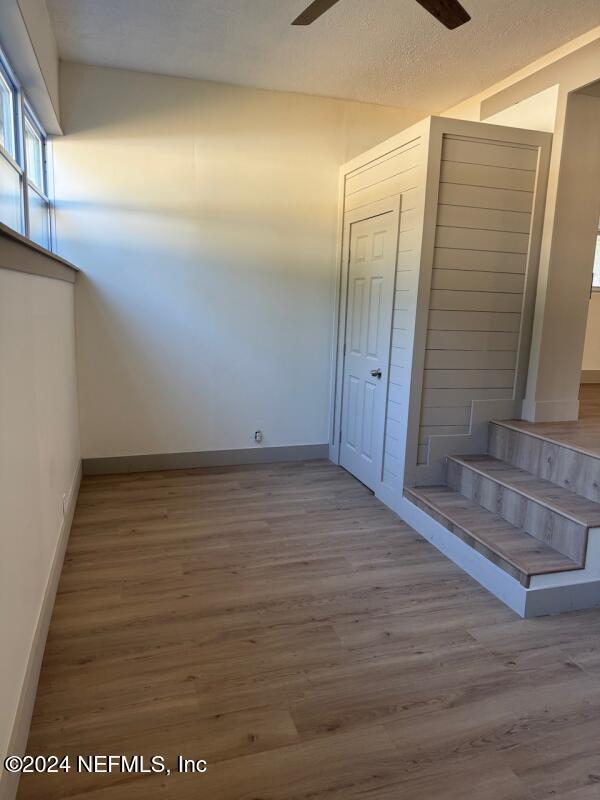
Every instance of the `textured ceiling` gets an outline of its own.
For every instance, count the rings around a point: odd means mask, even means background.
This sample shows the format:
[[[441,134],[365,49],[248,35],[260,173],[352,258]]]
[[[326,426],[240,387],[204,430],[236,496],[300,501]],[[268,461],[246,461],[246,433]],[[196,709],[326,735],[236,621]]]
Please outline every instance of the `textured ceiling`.
[[[343,0],[309,28],[293,27],[289,24],[310,0],[47,0],[62,58],[94,64],[364,101],[437,112],[469,97],[558,46],[600,24],[600,0],[462,0],[473,21],[454,31],[445,29],[414,0]]]

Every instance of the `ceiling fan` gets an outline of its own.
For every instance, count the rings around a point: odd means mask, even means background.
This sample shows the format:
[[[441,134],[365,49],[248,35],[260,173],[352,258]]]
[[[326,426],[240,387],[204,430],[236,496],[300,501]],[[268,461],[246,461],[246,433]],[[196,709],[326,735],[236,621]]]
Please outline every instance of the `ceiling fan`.
[[[457,0],[415,0],[449,29],[454,29],[469,21],[471,17]],[[314,0],[292,23],[291,25],[308,26],[336,4],[340,0]]]

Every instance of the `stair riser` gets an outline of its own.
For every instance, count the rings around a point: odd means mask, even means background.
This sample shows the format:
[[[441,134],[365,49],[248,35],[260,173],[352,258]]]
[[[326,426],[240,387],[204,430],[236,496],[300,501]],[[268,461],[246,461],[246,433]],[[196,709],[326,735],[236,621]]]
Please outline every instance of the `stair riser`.
[[[447,464],[447,482],[449,487],[476,502],[487,510],[500,515],[510,524],[523,529],[536,538],[580,564],[584,565],[587,542],[587,528],[499,483],[491,478],[482,475],[465,465],[449,460]]]
[[[557,444],[546,441],[519,431],[509,429],[491,422],[489,440],[489,454],[497,458],[529,472],[543,479],[548,480],[596,502],[600,502],[600,460]]]

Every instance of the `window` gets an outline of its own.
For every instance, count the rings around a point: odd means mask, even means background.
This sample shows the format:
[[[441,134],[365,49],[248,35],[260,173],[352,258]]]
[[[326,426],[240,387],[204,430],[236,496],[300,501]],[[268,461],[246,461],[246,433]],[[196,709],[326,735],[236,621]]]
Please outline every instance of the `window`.
[[[17,156],[16,148],[17,140],[16,133],[17,121],[15,110],[17,95],[16,87],[8,70],[0,58],[0,221],[21,232],[23,228],[22,201],[22,172],[16,160]]]
[[[21,91],[20,87],[5,58],[0,51],[0,221],[48,249],[51,247],[51,219],[46,162],[47,136]]]
[[[15,143],[14,130],[15,117],[14,110],[14,89],[10,83],[8,78],[3,69],[0,69],[0,143],[6,152],[14,157],[15,153],[14,147]]]
[[[30,109],[26,107],[24,119],[25,158],[27,179],[28,227],[28,235],[32,240],[50,250],[50,205],[47,195],[46,158],[46,137],[41,127],[34,118]]]

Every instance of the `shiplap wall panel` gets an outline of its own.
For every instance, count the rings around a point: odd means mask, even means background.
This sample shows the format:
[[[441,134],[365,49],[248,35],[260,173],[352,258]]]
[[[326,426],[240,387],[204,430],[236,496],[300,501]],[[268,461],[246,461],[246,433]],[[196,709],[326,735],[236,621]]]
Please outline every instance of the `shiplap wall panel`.
[[[456,290],[511,293],[522,294],[524,286],[524,275],[516,273],[506,273],[471,270],[439,269],[435,268],[432,273],[432,288],[443,290]]]
[[[494,311],[506,313],[516,313],[520,315],[522,299],[521,294],[492,291],[487,292],[458,290],[444,290],[432,289],[430,299],[430,309],[435,310],[478,311]]]
[[[470,421],[471,411],[469,404],[460,406],[444,407],[428,407],[423,409],[421,422],[423,426],[448,426],[452,425],[459,426],[468,426]]]
[[[500,350],[491,351],[481,350],[440,350],[426,349],[425,368],[437,370],[442,369],[461,369],[476,370],[480,369],[503,370],[514,370],[516,365],[516,352]]]
[[[429,369],[424,370],[424,388],[509,388],[513,386],[514,380],[514,370],[496,370],[483,368],[465,369]]]
[[[488,230],[508,231],[522,233],[529,233],[531,222],[531,214],[518,211],[511,211],[444,204],[440,204],[438,208],[438,225],[445,226],[474,228]]]
[[[386,198],[393,197],[400,194],[403,196],[403,210],[407,211],[415,208],[417,192],[415,190],[423,180],[422,163],[422,145],[418,139],[404,147],[400,148],[388,157],[380,159],[360,170],[347,176],[345,192],[345,211],[349,212]]]
[[[429,437],[468,433],[472,402],[479,400],[500,400],[513,398],[518,348],[538,157],[538,148],[446,135],[443,141],[434,256],[429,305],[418,454],[418,464],[427,464]]]
[[[474,311],[440,310],[431,310],[429,314],[429,330],[447,331],[512,332],[518,333],[520,327],[520,314]]]
[[[404,172],[387,180],[358,191],[346,198],[346,212],[367,206],[380,200],[396,196],[400,194],[408,194],[413,190],[417,188],[422,180],[423,173],[419,166],[415,166],[409,168]]]
[[[406,171],[406,169],[418,165],[420,157],[420,138],[397,149],[391,153],[359,169],[347,176],[346,181],[346,195],[350,196],[358,191],[380,183]]]
[[[400,195],[400,213],[396,281],[389,369],[388,374],[386,426],[384,449],[383,480],[398,483],[403,468],[407,407],[414,335],[414,318],[419,276],[422,229],[426,150],[420,137],[416,137],[390,153],[346,176],[345,193],[345,212],[350,213],[363,210],[368,213],[370,205]]]
[[[475,208],[529,213],[532,206],[532,193],[525,191],[483,187],[452,183],[441,183],[438,202],[443,205],[465,206]]]
[[[468,137],[450,136],[444,136],[443,161],[461,162],[486,166],[505,167],[514,170],[525,170],[535,173],[537,164],[538,152],[537,148],[483,140]]]
[[[436,234],[436,247],[459,248],[485,251],[489,249],[495,252],[505,253],[526,254],[528,250],[529,234],[510,231],[481,229],[462,227],[438,226]]]
[[[527,192],[533,192],[535,184],[536,172],[527,170],[511,169],[505,167],[487,166],[479,164],[444,161],[441,166],[441,183],[452,183],[489,188],[515,190]]]
[[[460,425],[453,425],[437,424],[430,427],[421,425],[419,433],[419,445],[427,445],[429,441],[429,436],[433,434],[440,435],[458,435],[468,433],[468,424]]]
[[[434,407],[438,408],[455,407],[463,405],[469,405],[474,400],[507,399],[512,397],[513,391],[512,387],[506,388],[483,388],[426,388],[423,392],[423,408]]]
[[[499,272],[506,272],[520,274],[525,274],[527,263],[527,254],[502,252],[483,250],[471,250],[458,247],[449,248],[435,247],[433,268]]]
[[[432,353],[437,350],[446,351],[485,351],[489,353],[496,351],[505,351],[516,352],[519,338],[518,333],[508,332],[457,330],[453,331],[445,330],[429,330],[427,336],[427,350]]]

